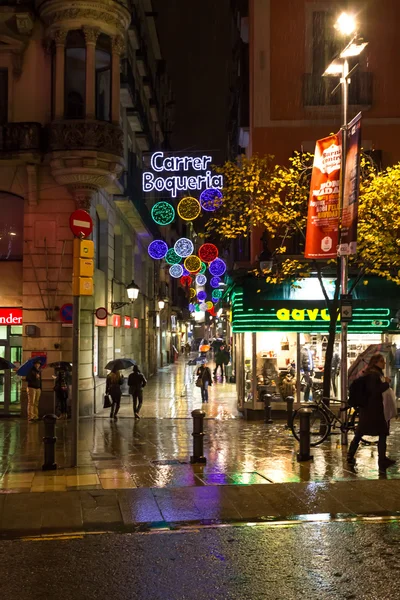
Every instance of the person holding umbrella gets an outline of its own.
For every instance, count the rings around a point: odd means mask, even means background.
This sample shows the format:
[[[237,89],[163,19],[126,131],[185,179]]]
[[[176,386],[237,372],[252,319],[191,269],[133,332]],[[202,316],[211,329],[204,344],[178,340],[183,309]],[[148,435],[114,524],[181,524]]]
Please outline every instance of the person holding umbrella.
[[[133,402],[133,406],[135,419],[140,419],[139,413],[143,402],[143,389],[147,383],[147,381],[143,374],[140,371],[137,365],[134,365],[132,372],[129,376],[128,379],[129,392],[132,397]]]
[[[28,372],[26,376],[27,385],[28,407],[28,418],[29,422],[34,422],[39,420],[39,401],[41,393],[42,386],[41,369],[41,361],[36,359],[32,366]]]
[[[121,397],[122,395],[121,386],[124,382],[124,378],[121,374],[118,369],[118,362],[117,360],[111,372],[108,375],[106,381],[106,394],[110,395],[112,402],[110,415],[110,419],[114,418],[115,421],[120,408]]]

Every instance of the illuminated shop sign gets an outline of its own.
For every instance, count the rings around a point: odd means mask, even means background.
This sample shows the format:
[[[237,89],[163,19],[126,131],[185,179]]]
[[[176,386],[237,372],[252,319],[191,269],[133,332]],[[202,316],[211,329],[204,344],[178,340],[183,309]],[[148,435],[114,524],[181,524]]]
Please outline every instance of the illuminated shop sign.
[[[223,175],[214,175],[210,169],[210,164],[213,158],[209,156],[195,157],[175,157],[171,156],[165,157],[163,152],[156,152],[151,156],[150,163],[152,171],[147,171],[143,173],[142,180],[142,186],[143,192],[148,193],[153,191],[164,192],[168,192],[174,199],[180,191],[184,192],[189,190],[198,191],[209,188],[223,189]],[[192,174],[184,174],[189,172]]]
[[[310,309],[289,309],[283,308],[276,311],[276,316],[278,320],[284,321],[288,321],[292,320],[297,321],[303,321],[307,320],[311,321],[315,321],[320,318],[325,321],[329,321],[330,319],[329,311],[326,309],[320,309],[316,308]],[[340,314],[338,318],[340,319]]]
[[[23,319],[23,313],[22,309],[16,308],[0,308],[0,325],[22,325]]]

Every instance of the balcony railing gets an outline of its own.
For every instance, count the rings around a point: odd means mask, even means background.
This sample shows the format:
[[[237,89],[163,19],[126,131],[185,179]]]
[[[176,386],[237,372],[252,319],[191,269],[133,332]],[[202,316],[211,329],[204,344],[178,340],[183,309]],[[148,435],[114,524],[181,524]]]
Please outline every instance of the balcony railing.
[[[42,150],[43,145],[42,132],[42,127],[40,123],[32,122],[16,122],[14,123],[8,123],[0,127],[0,153],[38,152]]]
[[[93,150],[113,154],[120,157],[124,157],[123,138],[123,133],[120,127],[110,123],[99,121],[65,120],[67,121],[55,122],[51,123],[48,127],[48,149],[53,152],[55,151],[78,150]]]
[[[304,74],[303,79],[303,100],[304,106],[310,107],[337,106],[341,104],[341,95],[339,90],[332,94],[339,81],[337,77],[323,77],[318,74]],[[372,72],[356,72],[351,78],[351,83],[349,87],[349,104],[367,107],[372,106],[373,86]]]

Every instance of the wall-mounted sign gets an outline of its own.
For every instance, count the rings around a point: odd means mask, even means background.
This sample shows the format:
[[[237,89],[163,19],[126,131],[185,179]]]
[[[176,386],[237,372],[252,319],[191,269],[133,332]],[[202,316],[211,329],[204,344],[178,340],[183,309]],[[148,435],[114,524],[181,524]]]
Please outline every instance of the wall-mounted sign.
[[[0,325],[22,325],[23,321],[23,313],[22,309],[18,308],[0,308]]]
[[[112,318],[112,325],[117,328],[121,327],[121,316],[119,315],[113,315]]]
[[[63,323],[71,323],[73,319],[73,305],[71,304],[65,304],[61,307],[60,312],[60,318]]]
[[[107,325],[107,319],[98,319],[96,316],[95,318],[95,326],[100,327],[106,327]]]
[[[135,318],[133,320],[134,328],[137,329],[139,328],[139,319]]]
[[[197,190],[199,191],[209,188],[214,188],[221,189],[223,186],[223,175],[213,175],[209,164],[213,161],[211,156],[191,157],[187,156],[181,157],[172,156],[164,157],[164,152],[156,152],[151,156],[150,163],[152,171],[143,172],[142,181],[143,192],[148,193],[154,191],[169,192],[171,196],[175,198],[179,191]]]
[[[124,316],[124,328],[131,328],[131,318],[128,316]]]
[[[104,307],[100,307],[96,309],[95,314],[98,320],[104,320],[107,318],[108,314],[107,309]]]

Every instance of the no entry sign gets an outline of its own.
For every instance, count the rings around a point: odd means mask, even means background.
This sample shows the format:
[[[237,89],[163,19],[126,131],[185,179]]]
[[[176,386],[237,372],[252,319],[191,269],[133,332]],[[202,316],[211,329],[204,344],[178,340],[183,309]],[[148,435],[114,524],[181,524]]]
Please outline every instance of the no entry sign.
[[[93,229],[93,223],[92,219],[88,213],[82,209],[78,209],[71,214],[69,220],[70,228],[73,234],[77,237],[84,238],[90,235]]]

